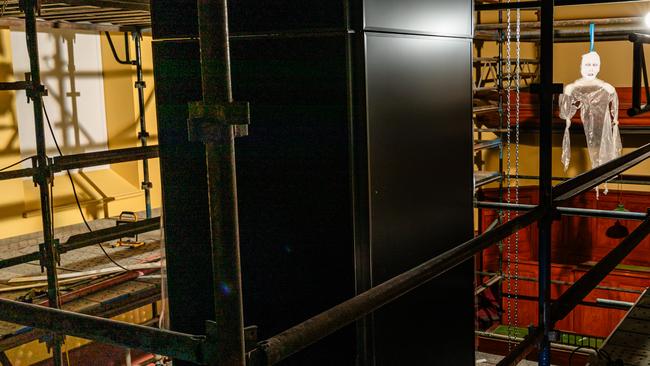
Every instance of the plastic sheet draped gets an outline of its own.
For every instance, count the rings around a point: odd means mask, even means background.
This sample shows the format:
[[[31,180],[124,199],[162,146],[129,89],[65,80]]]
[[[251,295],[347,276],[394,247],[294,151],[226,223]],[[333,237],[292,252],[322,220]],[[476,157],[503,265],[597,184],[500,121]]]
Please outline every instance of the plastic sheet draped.
[[[579,109],[580,110],[588,149],[592,167],[595,168],[620,156],[622,147],[618,123],[618,97],[614,88],[603,82],[585,85],[571,85],[567,87],[566,94],[561,94],[559,99],[560,117],[566,120],[566,125],[562,146],[562,162],[566,172],[570,163],[571,146],[569,130],[571,119]]]

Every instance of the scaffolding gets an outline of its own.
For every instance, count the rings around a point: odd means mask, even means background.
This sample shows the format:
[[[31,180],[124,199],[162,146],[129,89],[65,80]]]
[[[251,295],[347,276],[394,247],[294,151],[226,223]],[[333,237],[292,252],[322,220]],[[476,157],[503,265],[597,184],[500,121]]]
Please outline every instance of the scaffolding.
[[[537,346],[540,350],[540,366],[550,366],[550,342],[554,336],[554,324],[565,316],[591,292],[613,268],[650,233],[650,215],[646,213],[634,218],[642,221],[641,225],[564,293],[554,304],[550,303],[550,230],[552,220],[559,215],[571,214],[559,206],[565,201],[619,175],[628,169],[650,158],[650,144],[603,165],[553,187],[551,171],[551,151],[554,85],[553,80],[554,5],[614,2],[610,1],[585,1],[549,0],[477,5],[476,10],[496,10],[508,7],[540,8],[540,101],[540,205],[531,207],[509,207],[527,211],[512,220],[492,227],[477,237],[460,244],[428,261],[267,340],[257,341],[253,329],[243,329],[241,298],[238,287],[233,289],[235,295],[226,300],[215,287],[217,322],[206,321],[206,334],[188,334],[142,326],[60,310],[55,268],[58,251],[52,232],[51,199],[49,188],[53,171],[89,166],[99,162],[149,159],[157,156],[153,147],[141,147],[133,150],[79,157],[71,160],[50,160],[45,153],[44,129],[42,111],[43,87],[40,82],[36,36],[36,12],[40,3],[36,0],[23,0],[24,19],[30,53],[32,78],[19,86],[27,90],[34,103],[39,151],[31,168],[20,170],[10,176],[33,176],[41,191],[41,205],[46,249],[42,256],[48,270],[50,308],[8,300],[0,299],[0,319],[46,330],[53,332],[54,362],[61,366],[60,335],[65,334],[129,348],[134,348],[199,364],[220,365],[273,365],[437,277],[512,234],[535,223],[539,224],[539,325],[499,365],[515,365]],[[192,136],[205,143],[208,171],[222,174],[218,177],[228,184],[219,184],[216,176],[209,179],[213,261],[217,278],[226,278],[236,283],[241,273],[238,263],[237,218],[233,150],[233,138],[244,133],[248,117],[248,104],[232,102],[229,67],[221,67],[217,72],[204,66],[216,63],[229,66],[226,0],[212,1],[198,0],[203,82],[203,102],[192,106],[190,121],[200,133]],[[121,3],[128,1],[95,1],[95,3]],[[585,215],[596,215],[596,212],[580,212]],[[150,221],[152,227],[160,222]],[[65,246],[74,247],[69,241]]]
[[[149,26],[148,4],[141,2],[99,1],[94,3],[71,0],[66,2],[7,1],[3,6],[3,16],[0,20],[0,26],[25,29],[31,70],[24,81],[0,83],[0,90],[25,90],[29,101],[33,103],[37,154],[30,158],[32,167],[0,172],[0,180],[5,180],[31,177],[39,188],[44,242],[39,245],[38,251],[6,259],[0,260],[0,268],[6,268],[37,260],[47,272],[48,302],[52,308],[60,308],[61,300],[57,275],[57,265],[60,261],[60,255],[68,252],[122,237],[154,231],[160,229],[160,217],[152,217],[150,192],[151,184],[149,177],[148,160],[158,158],[158,146],[147,146],[148,133],[146,129],[144,92],[145,84],[143,77],[141,46],[142,29]],[[67,29],[105,31],[117,62],[134,66],[136,78],[135,87],[138,92],[138,107],[140,131],[138,135],[141,147],[50,157],[46,153],[43,96],[48,93],[41,81],[37,37],[37,29]],[[132,161],[142,161],[144,177],[141,188],[145,193],[146,220],[72,236],[66,243],[59,243],[54,234],[52,188],[55,173],[90,167]],[[119,60],[108,31],[119,31],[125,34],[126,61]],[[55,365],[61,365],[61,337],[55,335],[51,339]],[[127,33],[132,33],[135,45],[136,58],[131,61]],[[91,20],[97,23],[72,23]]]

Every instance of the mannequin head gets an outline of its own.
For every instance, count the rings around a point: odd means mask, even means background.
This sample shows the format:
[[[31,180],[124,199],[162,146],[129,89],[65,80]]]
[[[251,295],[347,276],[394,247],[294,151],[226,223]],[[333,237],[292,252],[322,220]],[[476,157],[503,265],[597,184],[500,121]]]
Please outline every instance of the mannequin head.
[[[582,56],[581,69],[581,74],[584,79],[591,80],[595,80],[600,70],[600,57],[597,53],[592,51]]]

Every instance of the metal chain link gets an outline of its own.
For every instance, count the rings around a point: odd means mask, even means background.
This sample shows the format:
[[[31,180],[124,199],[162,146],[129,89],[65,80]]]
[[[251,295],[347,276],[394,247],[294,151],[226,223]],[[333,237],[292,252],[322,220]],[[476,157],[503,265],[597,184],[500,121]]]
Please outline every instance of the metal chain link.
[[[506,126],[507,130],[506,137],[506,151],[507,155],[506,162],[506,184],[507,188],[506,195],[506,202],[511,204],[511,131],[510,127],[511,119],[511,100],[510,96],[512,87],[512,69],[511,40],[512,36],[511,29],[511,10],[507,8],[506,54]],[[510,352],[514,339],[512,323],[512,306],[511,302],[512,284],[511,280],[512,276],[511,269],[511,237],[506,238],[506,255],[507,301],[507,307],[506,311],[507,319],[508,347]],[[511,217],[510,210],[506,210],[506,222],[510,221]],[[507,0],[508,4],[512,0]]]
[[[521,74],[521,11],[517,8],[516,15],[516,68],[515,72],[516,84],[516,103],[515,122],[516,126],[515,147],[515,204],[519,204],[519,190],[520,184],[519,177],[520,173],[519,169],[520,165],[520,96]],[[515,264],[514,295],[514,326],[519,327],[519,230],[515,234],[515,256],[514,260]],[[515,212],[515,216],[519,213]]]

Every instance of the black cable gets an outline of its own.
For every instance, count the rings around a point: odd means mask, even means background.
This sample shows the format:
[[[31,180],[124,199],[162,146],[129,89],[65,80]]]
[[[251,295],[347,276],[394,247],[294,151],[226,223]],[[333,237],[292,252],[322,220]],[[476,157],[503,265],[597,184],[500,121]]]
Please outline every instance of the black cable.
[[[66,170],[68,177],[72,187],[73,193],[78,210],[85,225],[89,232],[93,231],[88,222],[86,218],[80,203],[76,189],[76,187],[69,170]],[[63,156],[62,150],[60,148],[58,142],[56,138],[47,112],[44,103],[42,103],[43,107],[44,115],[45,115],[49,130],[53,139],[56,148],[60,156]],[[118,267],[128,272],[131,270],[121,265],[112,258],[101,244],[102,243],[97,244],[101,250],[108,260]]]
[[[20,164],[24,162],[33,158],[35,156],[30,156],[10,165],[0,169],[0,172],[4,171]]]
[[[570,354],[569,358],[568,359],[568,366],[572,366],[572,360],[575,353],[579,350],[583,348],[592,348],[590,347],[585,345],[581,345],[576,348],[574,348]]]

